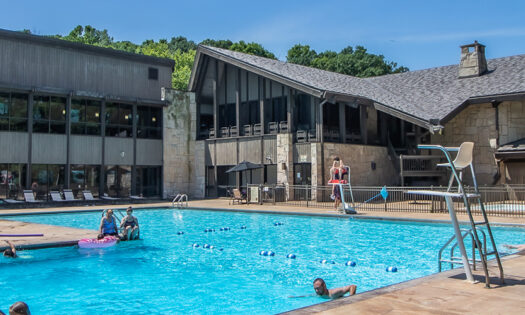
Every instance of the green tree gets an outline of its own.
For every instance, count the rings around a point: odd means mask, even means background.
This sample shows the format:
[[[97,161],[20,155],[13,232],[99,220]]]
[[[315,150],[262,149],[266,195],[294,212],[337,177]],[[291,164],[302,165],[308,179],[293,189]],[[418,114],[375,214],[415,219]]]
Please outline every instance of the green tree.
[[[63,37],[57,34],[56,37],[66,40],[86,44],[104,47],[111,47],[113,43],[113,38],[109,35],[107,30],[105,29],[101,31],[89,25],[83,27],[80,25],[78,25],[66,36]]]
[[[262,45],[254,42],[248,43],[244,41],[240,41],[235,43],[230,40],[218,40],[206,39],[199,44],[209,46],[226,49],[259,56],[273,59],[277,59],[275,55],[269,51],[265,49]]]
[[[183,52],[187,52],[191,50],[196,50],[197,46],[194,41],[188,40],[186,39],[188,38],[181,36],[177,36],[179,37],[172,37],[169,43],[169,49],[174,52],[177,50],[181,50]]]
[[[317,58],[317,54],[315,50],[311,50],[309,45],[303,45],[297,44],[288,50],[287,57],[288,62],[302,65],[307,66],[311,66],[315,58]]]
[[[288,51],[287,60],[289,62],[313,67],[324,70],[360,77],[369,77],[409,71],[407,67],[398,67],[397,63],[386,61],[383,55],[377,55],[369,53],[363,46],[356,46],[355,49],[350,46],[344,48],[338,53],[331,51],[326,51],[318,54],[307,45],[303,45],[297,44]]]

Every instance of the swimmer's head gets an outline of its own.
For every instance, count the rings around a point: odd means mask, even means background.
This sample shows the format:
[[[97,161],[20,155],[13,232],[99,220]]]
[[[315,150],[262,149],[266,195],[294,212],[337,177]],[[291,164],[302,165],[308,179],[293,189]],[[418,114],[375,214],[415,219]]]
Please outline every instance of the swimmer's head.
[[[131,206],[129,206],[126,211],[127,214],[131,214],[133,211],[133,210]]]
[[[335,156],[334,159],[334,161],[339,161],[340,160],[339,156]]]
[[[30,315],[31,313],[28,306],[25,302],[15,302],[9,309],[9,314],[12,315]]]
[[[316,278],[313,283],[314,289],[317,295],[326,295],[328,294],[326,284],[323,279],[319,278]]]
[[[113,210],[112,209],[108,209],[106,213],[107,215],[107,217],[109,217],[113,215]]]
[[[16,257],[16,253],[11,249],[6,249],[3,253],[4,256],[7,257],[15,258]]]

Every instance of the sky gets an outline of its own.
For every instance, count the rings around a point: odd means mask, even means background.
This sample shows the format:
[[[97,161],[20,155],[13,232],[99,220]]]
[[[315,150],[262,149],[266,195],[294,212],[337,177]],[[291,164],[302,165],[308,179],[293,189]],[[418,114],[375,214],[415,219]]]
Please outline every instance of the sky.
[[[240,40],[259,43],[282,60],[286,60],[287,51],[295,44],[308,45],[319,53],[326,50],[339,51],[348,46],[363,45],[369,52],[384,55],[386,59],[415,70],[460,63],[460,45],[473,43],[474,39],[485,45],[487,58],[495,58],[521,54],[525,54],[525,1],[519,0],[455,0],[427,1],[360,0],[316,0],[217,1],[144,1],[130,0],[122,1],[104,0],[76,1],[66,0],[49,1],[34,0],[18,1],[0,0],[2,11],[0,28],[12,30],[28,29],[36,35],[67,35],[76,25],[90,25],[100,30],[107,29],[115,41],[126,40],[139,44],[148,39],[167,39],[178,36],[184,36],[198,43],[206,38]]]

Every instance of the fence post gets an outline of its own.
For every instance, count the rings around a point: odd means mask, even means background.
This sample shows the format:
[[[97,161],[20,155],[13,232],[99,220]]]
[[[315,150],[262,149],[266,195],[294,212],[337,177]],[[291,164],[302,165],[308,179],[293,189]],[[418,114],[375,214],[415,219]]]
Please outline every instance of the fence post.
[[[431,198],[431,213],[434,213],[434,196],[430,196]],[[433,185],[431,185],[430,188],[431,191],[433,191]]]
[[[273,205],[277,204],[276,203],[276,192],[277,192],[276,188],[276,184],[274,184],[273,187],[273,195],[272,193],[273,197]]]
[[[384,211],[387,212],[387,202],[385,198],[383,199],[384,201]]]
[[[309,196],[308,192],[309,192],[308,188],[308,184],[304,187],[306,187],[305,190],[306,206],[308,209],[309,205]]]

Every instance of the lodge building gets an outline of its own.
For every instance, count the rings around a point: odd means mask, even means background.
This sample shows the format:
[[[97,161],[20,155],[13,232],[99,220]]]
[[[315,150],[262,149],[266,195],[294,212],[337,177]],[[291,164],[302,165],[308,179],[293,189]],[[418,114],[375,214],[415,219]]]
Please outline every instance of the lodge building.
[[[20,190],[33,188],[38,199],[47,199],[49,191],[70,188],[76,193],[82,189],[90,189],[95,196],[105,193],[112,197],[133,195],[160,196],[162,192],[162,173],[163,109],[165,102],[161,100],[161,87],[171,87],[172,60],[151,57],[45,37],[4,30],[0,30],[0,145],[3,149],[0,154],[0,198],[23,198]]]

